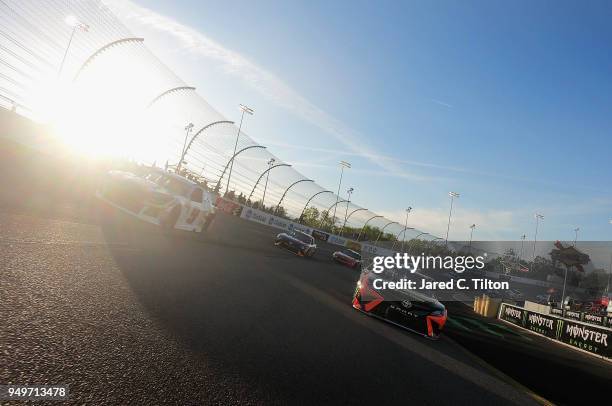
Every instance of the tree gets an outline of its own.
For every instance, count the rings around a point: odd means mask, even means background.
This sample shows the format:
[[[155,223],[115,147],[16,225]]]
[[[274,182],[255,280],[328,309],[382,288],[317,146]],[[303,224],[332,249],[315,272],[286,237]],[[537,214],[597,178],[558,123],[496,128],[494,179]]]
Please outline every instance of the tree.
[[[274,215],[281,217],[286,217],[286,209],[282,206],[277,206],[279,207],[275,209]],[[269,211],[269,212],[273,212],[272,211],[271,209],[267,211]]]
[[[306,208],[303,213],[301,220],[302,223],[311,227],[318,227],[320,214],[321,214],[317,208],[312,206],[307,208]]]

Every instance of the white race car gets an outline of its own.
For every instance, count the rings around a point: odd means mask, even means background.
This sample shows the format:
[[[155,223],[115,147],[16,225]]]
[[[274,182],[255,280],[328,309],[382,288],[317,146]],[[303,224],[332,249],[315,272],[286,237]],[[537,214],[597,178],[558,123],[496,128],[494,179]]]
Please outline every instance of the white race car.
[[[166,231],[177,229],[186,231],[199,232],[205,231],[211,223],[215,216],[214,199],[212,194],[197,184],[181,176],[156,168],[149,168],[145,174],[141,175],[123,171],[109,171],[96,194],[98,198],[115,208],[138,218],[146,222],[160,226]]]

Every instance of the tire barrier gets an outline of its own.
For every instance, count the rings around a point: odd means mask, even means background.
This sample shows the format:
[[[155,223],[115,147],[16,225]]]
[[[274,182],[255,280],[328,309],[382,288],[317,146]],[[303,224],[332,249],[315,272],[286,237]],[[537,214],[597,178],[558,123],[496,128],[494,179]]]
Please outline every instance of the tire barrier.
[[[595,355],[610,359],[612,358],[612,352],[611,348],[612,340],[612,329],[593,325],[579,321],[574,321],[570,319],[562,318],[552,314],[544,314],[527,310],[520,307],[502,303],[498,316],[499,319],[515,325],[535,333]],[[608,325],[610,321],[611,317],[606,317]]]

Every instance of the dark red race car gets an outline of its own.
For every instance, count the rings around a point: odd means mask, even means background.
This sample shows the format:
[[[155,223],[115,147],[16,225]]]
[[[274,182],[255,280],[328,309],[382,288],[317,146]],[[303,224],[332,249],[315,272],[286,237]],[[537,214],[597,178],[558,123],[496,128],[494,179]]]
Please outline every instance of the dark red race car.
[[[355,309],[400,327],[417,333],[429,338],[437,339],[447,320],[447,312],[444,305],[437,300],[424,293],[413,290],[385,289],[380,289],[385,276],[366,271],[362,273],[357,285],[353,298],[352,305]]]
[[[359,269],[361,265],[361,255],[355,251],[348,249],[340,251],[335,251],[332,255],[333,260],[339,263],[349,266],[349,267]]]

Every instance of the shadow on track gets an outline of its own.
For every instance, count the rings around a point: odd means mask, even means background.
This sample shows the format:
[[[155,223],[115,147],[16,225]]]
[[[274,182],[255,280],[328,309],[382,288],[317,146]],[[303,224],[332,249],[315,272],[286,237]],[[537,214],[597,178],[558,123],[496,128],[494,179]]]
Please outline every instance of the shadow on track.
[[[103,219],[103,228],[107,241],[127,243],[136,250],[113,250],[113,256],[133,291],[152,317],[172,336],[177,338],[197,357],[216,371],[209,387],[230,383],[236,387],[236,397],[257,402],[296,403],[361,403],[369,401],[386,404],[413,402],[444,404],[525,404],[528,399],[482,370],[454,346],[445,341],[431,342],[413,334],[385,324],[354,311],[349,304],[358,273],[321,259],[313,261],[295,256],[272,245],[273,235],[239,232],[242,243],[255,248],[248,250],[227,245],[203,242],[180,236],[165,236],[152,227],[121,216]]]

